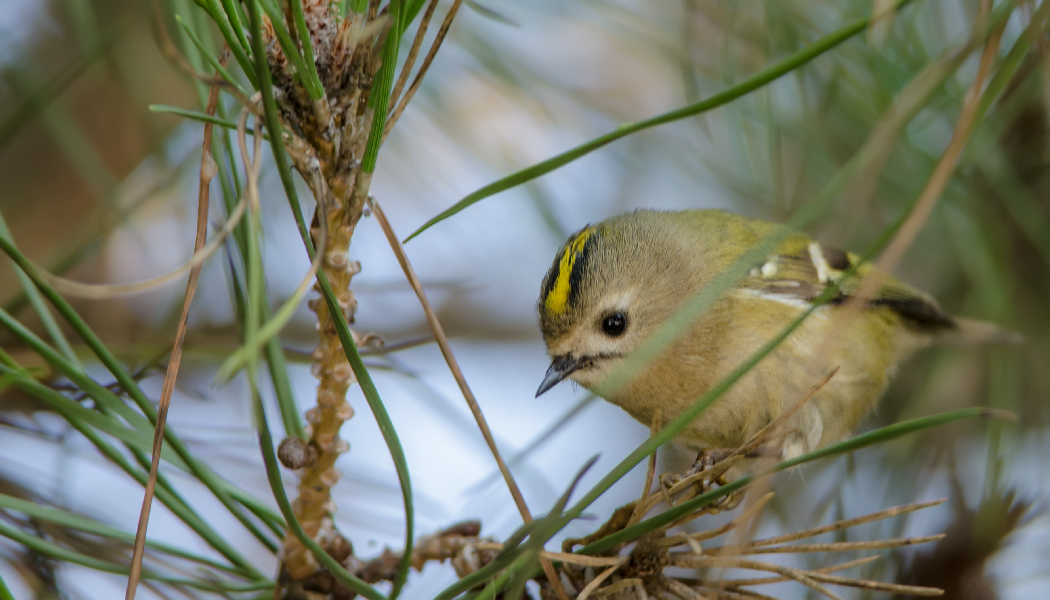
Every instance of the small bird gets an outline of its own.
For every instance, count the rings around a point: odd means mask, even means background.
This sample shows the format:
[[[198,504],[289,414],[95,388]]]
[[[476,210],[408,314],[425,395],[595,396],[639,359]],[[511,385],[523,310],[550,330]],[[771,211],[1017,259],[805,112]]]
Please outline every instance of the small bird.
[[[873,410],[898,365],[922,347],[941,342],[964,343],[1016,342],[1020,337],[988,323],[948,316],[932,297],[888,276],[844,331],[836,328],[836,317],[874,267],[856,255],[828,248],[797,232],[790,233],[765,260],[753,268],[635,374],[611,390],[602,385],[663,324],[740,257],[782,226],[717,210],[660,211],[639,209],[584,228],[569,238],[543,279],[538,307],[540,325],[552,363],[537,392],[537,397],[568,377],[594,391],[649,427],[657,417],[664,425],[694,403],[778,334],[836,283],[840,289],[678,435],[678,441],[694,449],[737,448],[801,399],[819,378],[807,374],[817,353],[833,350],[825,365],[838,371],[788,421],[775,449],[785,459],[846,439]]]

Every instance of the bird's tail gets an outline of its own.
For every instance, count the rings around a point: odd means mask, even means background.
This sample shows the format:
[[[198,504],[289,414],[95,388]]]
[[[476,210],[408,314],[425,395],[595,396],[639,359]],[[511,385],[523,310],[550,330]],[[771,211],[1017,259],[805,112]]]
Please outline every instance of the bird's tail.
[[[1020,333],[1003,329],[996,324],[985,321],[954,317],[955,327],[943,329],[936,334],[935,341],[939,343],[964,345],[977,344],[1018,344],[1023,343],[1024,339]]]

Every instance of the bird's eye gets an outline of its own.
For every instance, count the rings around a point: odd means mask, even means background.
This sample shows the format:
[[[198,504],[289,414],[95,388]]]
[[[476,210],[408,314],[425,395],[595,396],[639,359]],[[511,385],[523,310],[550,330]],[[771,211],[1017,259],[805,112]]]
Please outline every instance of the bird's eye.
[[[622,334],[626,328],[627,322],[625,314],[620,312],[616,312],[605,317],[602,323],[602,328],[605,333],[610,336],[618,336]]]

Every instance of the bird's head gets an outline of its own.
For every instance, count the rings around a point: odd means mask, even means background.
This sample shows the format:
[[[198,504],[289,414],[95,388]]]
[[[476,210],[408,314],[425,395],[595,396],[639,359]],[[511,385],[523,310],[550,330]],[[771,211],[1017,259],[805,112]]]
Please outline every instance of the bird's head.
[[[677,308],[681,294],[676,293],[675,279],[682,274],[682,253],[675,251],[673,226],[655,211],[639,211],[616,217],[578,231],[562,247],[542,282],[538,308],[540,324],[552,363],[537,392],[537,397],[567,377],[586,387],[592,388],[601,382]]]

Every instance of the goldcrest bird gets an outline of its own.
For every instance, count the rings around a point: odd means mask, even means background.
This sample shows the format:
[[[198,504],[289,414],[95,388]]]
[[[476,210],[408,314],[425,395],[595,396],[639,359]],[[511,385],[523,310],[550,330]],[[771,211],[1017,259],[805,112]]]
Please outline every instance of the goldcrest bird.
[[[852,254],[824,247],[803,234],[792,232],[775,250],[635,374],[613,390],[600,384],[624,366],[626,358],[731,264],[781,226],[717,210],[660,211],[639,209],[582,229],[570,237],[543,280],[538,307],[541,328],[552,362],[536,396],[567,378],[597,392],[648,427],[658,417],[664,425],[704,395],[812,305],[830,283],[841,286],[833,300],[817,308],[791,335],[679,433],[678,441],[696,449],[736,448],[800,400],[816,381],[807,371],[817,353],[832,348],[826,367],[839,369],[792,417],[775,449],[786,459],[847,438],[876,405],[897,366],[916,351],[934,342],[1014,342],[1018,337],[991,324],[948,316],[930,296],[888,277],[844,331],[836,330],[836,316],[873,267]],[[839,343],[823,345],[830,335]],[[843,276],[853,266],[853,276]]]

